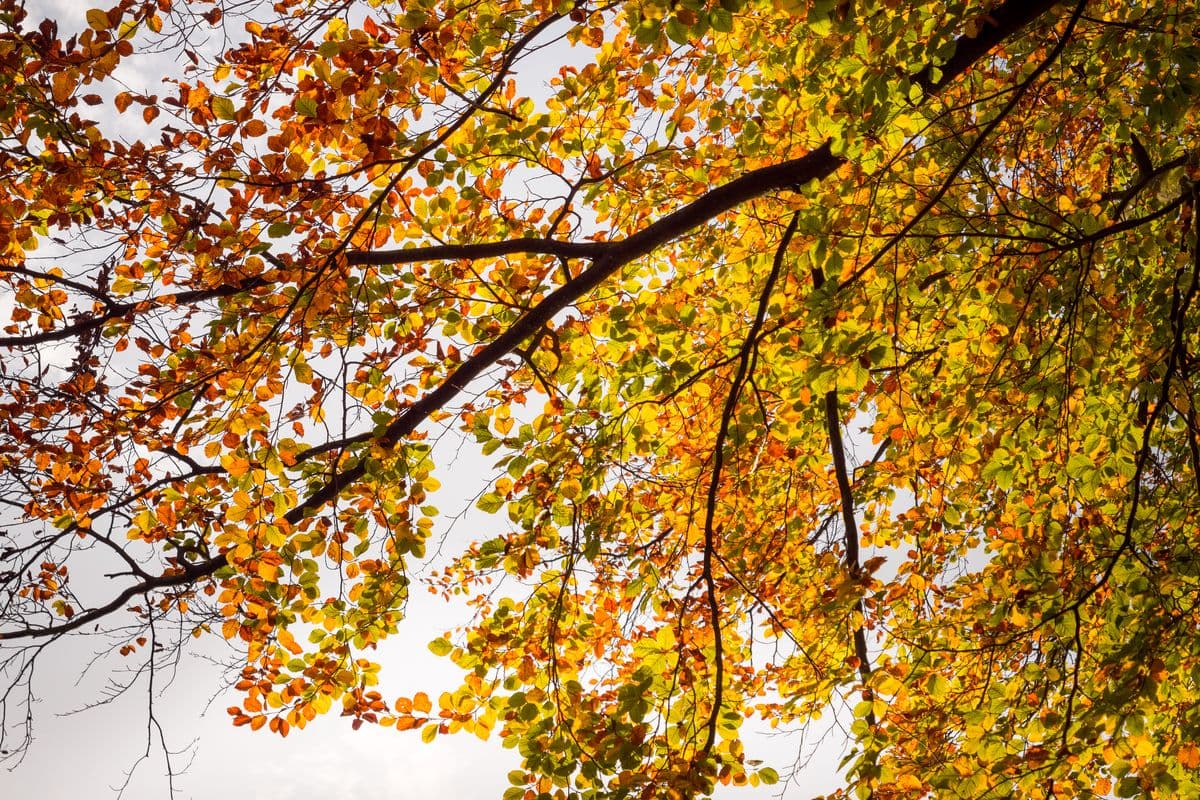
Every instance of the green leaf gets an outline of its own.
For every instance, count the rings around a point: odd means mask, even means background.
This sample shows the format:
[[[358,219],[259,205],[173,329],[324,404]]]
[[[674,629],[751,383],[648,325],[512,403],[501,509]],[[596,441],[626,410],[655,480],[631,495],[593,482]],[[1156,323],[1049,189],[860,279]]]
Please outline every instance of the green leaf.
[[[295,105],[296,112],[302,116],[309,117],[316,117],[318,114],[318,105],[314,98],[306,96],[296,98]]]
[[[213,97],[211,105],[214,114],[218,119],[225,120],[234,120],[236,116],[236,110],[234,102],[228,97],[221,96]]]
[[[679,44],[687,44],[690,39],[690,28],[674,16],[667,20],[665,28],[668,38]]]
[[[1082,454],[1074,454],[1068,461],[1065,467],[1066,474],[1073,478],[1081,478],[1090,473],[1094,470],[1094,465],[1091,458]]]
[[[504,498],[494,492],[489,492],[482,495],[476,503],[476,507],[489,514],[498,512],[503,506],[505,502]]]

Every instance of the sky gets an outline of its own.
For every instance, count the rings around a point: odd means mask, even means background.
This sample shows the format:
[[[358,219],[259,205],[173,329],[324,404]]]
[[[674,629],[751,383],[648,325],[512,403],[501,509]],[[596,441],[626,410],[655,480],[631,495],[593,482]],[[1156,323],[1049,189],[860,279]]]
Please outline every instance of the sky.
[[[355,732],[346,720],[327,715],[284,739],[268,732],[233,727],[225,708],[238,700],[233,693],[219,691],[228,673],[212,661],[219,643],[207,642],[184,655],[170,685],[155,687],[154,710],[180,773],[174,779],[175,797],[208,800],[225,796],[238,800],[404,800],[422,798],[499,798],[508,784],[505,773],[518,767],[518,757],[494,739],[485,742],[465,733],[441,738],[427,746],[416,735],[367,725]],[[97,640],[74,638],[58,644],[44,658],[36,683],[34,740],[24,759],[9,772],[0,771],[0,798],[10,800],[66,800],[120,797],[130,800],[165,800],[171,796],[161,746],[148,741],[148,688],[143,678],[111,703],[79,711],[104,695],[108,681],[123,678],[101,669],[81,674],[81,667],[96,655]],[[432,694],[458,686],[461,675],[449,661],[430,654],[425,644],[468,618],[464,608],[450,606],[416,589],[400,634],[373,656],[384,665],[381,690],[386,698],[422,690]],[[805,798],[834,789],[843,738],[835,732],[819,745],[807,744],[796,734],[774,736],[760,727],[747,735],[748,757],[765,759],[783,774],[802,755],[813,755],[809,766],[792,785],[721,791],[718,798]],[[438,474],[445,487],[433,502],[450,514],[469,508],[473,493],[491,471],[488,462],[466,456]],[[63,35],[80,25],[89,0],[26,0],[31,17],[59,19]],[[162,58],[137,61],[138,72],[119,76],[131,84],[152,87],[175,64]],[[482,538],[490,523],[482,514],[467,514],[451,537]],[[549,68],[540,76],[535,62],[524,68],[524,81],[549,81]],[[119,121],[128,136],[138,136],[134,114]],[[6,315],[7,299],[0,296],[0,315]],[[540,58],[562,57],[549,50]]]

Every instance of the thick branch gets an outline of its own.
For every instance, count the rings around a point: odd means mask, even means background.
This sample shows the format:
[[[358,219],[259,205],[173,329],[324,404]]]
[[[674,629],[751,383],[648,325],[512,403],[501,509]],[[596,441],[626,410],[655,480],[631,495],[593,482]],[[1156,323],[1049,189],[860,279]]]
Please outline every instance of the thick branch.
[[[603,252],[588,268],[553,292],[505,331],[452,372],[438,387],[400,413],[377,440],[381,446],[391,447],[410,434],[435,411],[444,407],[473,380],[539,330],[557,314],[587,294],[630,262],[747,201],[772,191],[793,188],[830,175],[844,160],[832,154],[827,141],[818,149],[798,159],[756,170],[713,190],[689,205],[668,215],[627,239],[607,244]],[[323,506],[365,474],[365,464],[361,463],[339,472],[286,516],[293,523]]]
[[[5,632],[0,630],[0,641],[61,635],[101,619],[118,610],[133,597],[157,589],[189,585],[201,578],[211,575],[228,563],[225,556],[221,555],[212,559],[183,567],[126,587],[108,603],[77,614],[68,621],[43,628],[29,628]]]
[[[60,341],[87,334],[111,322],[127,317],[143,308],[164,308],[184,306],[199,302],[233,296],[269,285],[262,277],[255,277],[241,283],[221,285],[216,287],[180,292],[135,302],[109,303],[107,312],[97,316],[81,316],[67,326],[25,335],[7,336],[0,337],[0,347],[24,347]]]
[[[856,521],[853,494],[841,430],[841,418],[836,388],[826,392],[823,401],[823,410],[838,491],[843,528],[844,560],[847,572],[852,579],[858,579],[861,575],[859,534]],[[860,676],[865,685],[872,673],[864,628],[860,625],[854,628],[852,638]],[[825,276],[821,268],[814,268],[812,274],[814,289],[819,291],[825,284]],[[855,604],[856,610],[865,617],[865,609],[861,597]],[[868,723],[873,726],[876,722],[872,711],[867,717]]]
[[[602,243],[571,242],[534,238],[516,239],[474,244],[454,244],[374,251],[354,251],[347,254],[348,263],[359,265],[390,265],[438,260],[472,260],[517,254],[550,255],[562,258],[592,259],[603,253],[606,245]]]
[[[769,302],[782,271],[787,249],[798,227],[799,214],[795,212],[776,249],[771,270],[761,290],[754,319],[739,352],[737,369],[726,398],[713,451],[713,464],[707,493],[703,534],[704,538],[702,573],[709,613],[709,622],[713,631],[713,657],[715,664],[713,704],[707,724],[706,738],[697,759],[707,758],[715,742],[724,689],[724,658],[720,607],[713,565],[717,554],[715,520],[729,429],[737,410],[742,390],[750,375],[752,359],[766,315]]]
[[[981,18],[982,24],[977,33],[971,36],[961,36],[956,40],[954,54],[942,65],[928,64],[910,79],[928,94],[936,93],[964,72],[1001,42],[1018,32],[1051,9],[1060,4],[1061,0],[1010,0],[997,6]],[[941,70],[937,80],[932,79],[934,68]]]
[[[852,579],[858,579],[861,575],[859,535],[855,515],[855,507],[842,437],[839,404],[836,389],[826,393],[824,400],[824,414],[840,501],[845,552],[844,559],[847,571]],[[864,629],[861,625],[854,628],[853,641],[860,676],[865,683],[872,673]],[[861,615],[866,613],[860,598],[856,603],[856,609]]]

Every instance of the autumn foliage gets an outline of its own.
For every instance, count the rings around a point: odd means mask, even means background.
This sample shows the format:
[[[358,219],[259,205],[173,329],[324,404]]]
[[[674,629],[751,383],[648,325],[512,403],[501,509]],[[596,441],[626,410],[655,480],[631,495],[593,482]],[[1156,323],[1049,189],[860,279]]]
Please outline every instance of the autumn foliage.
[[[21,742],[29,681],[63,636],[105,637],[117,660],[155,666],[194,637],[223,637],[240,653],[231,723],[285,734],[328,711],[431,738],[458,730],[498,737],[524,759],[507,798],[703,797],[719,783],[774,783],[780,773],[747,757],[739,732],[748,718],[789,731],[836,713],[851,739],[843,792],[863,798],[1200,797],[1200,428],[1194,402],[1199,385],[1200,12],[1190,3],[833,0],[362,0],[127,0],[54,23],[0,0],[0,659],[9,742]],[[400,629],[416,566],[429,563],[428,588],[467,599],[474,615],[430,647],[462,670],[461,688],[440,696],[383,697],[372,646]],[[485,534],[446,535],[433,500],[440,481],[475,482]],[[175,69],[153,94],[122,77],[164,61]],[[483,477],[448,465],[465,446],[496,467]]]

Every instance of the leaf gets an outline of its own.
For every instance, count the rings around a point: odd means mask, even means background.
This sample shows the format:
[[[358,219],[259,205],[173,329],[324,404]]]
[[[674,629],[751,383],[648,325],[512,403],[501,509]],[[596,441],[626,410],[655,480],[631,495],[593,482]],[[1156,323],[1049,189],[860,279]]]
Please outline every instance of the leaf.
[[[666,21],[665,30],[668,38],[677,43],[682,44],[687,44],[690,39],[690,28],[676,17],[671,17]]]
[[[1092,460],[1088,456],[1081,454],[1074,454],[1067,462],[1065,469],[1067,475],[1074,478],[1081,478],[1093,471],[1094,467]]]
[[[227,120],[233,120],[236,116],[236,109],[233,101],[229,98],[221,96],[216,96],[212,98],[211,105],[213,113],[218,119]]]
[[[52,97],[56,103],[65,104],[72,95],[77,84],[77,78],[71,71],[63,71],[55,74],[52,80]]]
[[[90,28],[96,31],[106,31],[111,27],[107,13],[100,9],[88,9],[85,16],[88,24]]]
[[[305,117],[316,117],[318,113],[318,108],[316,100],[307,96],[299,96],[295,102],[295,107],[298,114]]]

